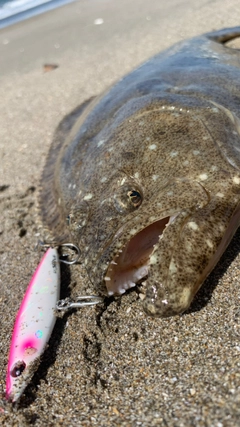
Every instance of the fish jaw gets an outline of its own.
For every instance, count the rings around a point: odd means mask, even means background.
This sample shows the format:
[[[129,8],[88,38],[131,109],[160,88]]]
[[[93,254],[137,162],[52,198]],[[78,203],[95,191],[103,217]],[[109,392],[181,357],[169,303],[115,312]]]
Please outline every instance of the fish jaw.
[[[143,303],[144,308],[147,313],[153,316],[160,317],[168,317],[185,312],[189,307],[194,297],[206,278],[214,268],[227,247],[240,224],[240,203],[239,196],[235,198],[235,204],[233,195],[232,208],[227,203],[224,210],[224,205],[217,203],[216,198],[213,198],[205,209],[201,210],[193,215],[187,216],[182,226],[177,238],[177,244],[170,256],[167,248],[166,241],[169,238],[167,229],[165,234],[165,242],[161,241],[156,245],[150,259],[149,273],[146,285],[146,297]],[[179,217],[174,225],[176,227]],[[166,268],[162,267],[165,263]]]
[[[151,255],[160,240],[166,247],[165,251],[171,255],[175,243],[177,246],[178,227],[180,230],[185,217],[196,210],[207,205],[209,201],[209,196],[207,191],[196,181],[186,179],[176,178],[163,186],[163,188],[153,195],[153,202],[150,198],[146,204],[146,208],[131,213],[128,218],[113,236],[109,242],[105,243],[103,251],[96,264],[92,269],[88,271],[90,278],[94,283],[104,281],[107,289],[108,295],[118,295],[123,293],[148,275],[151,267]],[[169,228],[171,233],[167,232],[168,238],[165,237],[166,233]],[[164,268],[165,269],[168,261],[166,261]],[[159,275],[155,273],[156,278]]]
[[[106,288],[109,296],[114,295],[121,295],[128,289],[135,286],[135,284],[148,275],[150,256],[159,240],[162,236],[165,228],[171,221],[173,217],[168,216],[152,223],[139,232],[131,239],[127,242],[125,246],[120,248],[113,260],[111,261],[105,277]]]
[[[29,284],[17,315],[12,336],[7,370],[6,387],[6,398],[13,402],[18,400],[37,368],[39,364],[41,356],[51,335],[56,319],[54,315],[54,309],[60,293],[60,273],[58,253],[56,248],[49,248],[42,259]]]
[[[234,190],[229,188],[229,196],[225,201],[220,197],[220,193],[211,196],[207,203],[197,207],[176,212],[170,212],[138,232],[128,243],[121,246],[110,261],[105,277],[105,284],[109,295],[123,294],[126,290],[134,286],[143,278],[146,286],[146,297],[142,304],[147,314],[158,317],[166,317],[182,313],[188,309],[195,295],[206,278],[212,270],[225,250],[240,223],[240,199]]]

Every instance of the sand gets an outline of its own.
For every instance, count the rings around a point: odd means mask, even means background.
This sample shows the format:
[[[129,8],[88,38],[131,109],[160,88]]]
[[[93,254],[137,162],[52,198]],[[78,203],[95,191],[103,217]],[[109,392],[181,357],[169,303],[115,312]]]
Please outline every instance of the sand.
[[[199,426],[223,427],[240,425],[240,328],[239,320],[240,276],[240,233],[238,232],[219,264],[204,285],[188,313],[167,320],[153,319],[144,315],[138,293],[134,290],[121,298],[110,299],[107,305],[82,309],[59,319],[40,367],[17,405],[7,404],[4,398],[0,401],[0,425],[7,426]],[[88,1],[81,0],[0,31],[0,68],[1,72],[0,91],[1,108],[0,121],[0,200],[1,218],[0,225],[1,245],[0,249],[1,281],[0,305],[1,309],[0,340],[0,388],[4,397],[5,376],[11,332],[16,314],[25,290],[41,256],[34,248],[39,236],[36,212],[36,198],[39,179],[55,128],[63,116],[90,96],[98,94],[110,84],[152,55],[178,41],[211,30],[240,24],[240,5],[238,0],[225,1],[173,0],[166,2],[155,0]],[[63,274],[62,296],[96,292],[79,264]],[[44,63],[59,65],[54,70],[44,73]]]

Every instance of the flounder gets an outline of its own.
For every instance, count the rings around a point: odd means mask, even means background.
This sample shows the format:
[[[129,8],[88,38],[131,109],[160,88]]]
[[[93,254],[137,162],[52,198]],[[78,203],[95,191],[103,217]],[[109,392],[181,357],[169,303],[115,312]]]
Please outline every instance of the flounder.
[[[57,242],[69,240],[78,244],[82,253],[82,260],[90,279],[101,293],[112,295],[122,294],[144,278],[146,283],[146,297],[142,304],[148,314],[158,316],[169,316],[183,312],[188,308],[196,293],[223,253],[240,223],[240,52],[225,45],[227,41],[240,36],[240,27],[214,32],[182,42],[155,56],[122,79],[101,96],[86,102],[65,118],[58,127],[42,177],[40,203],[42,220]]]

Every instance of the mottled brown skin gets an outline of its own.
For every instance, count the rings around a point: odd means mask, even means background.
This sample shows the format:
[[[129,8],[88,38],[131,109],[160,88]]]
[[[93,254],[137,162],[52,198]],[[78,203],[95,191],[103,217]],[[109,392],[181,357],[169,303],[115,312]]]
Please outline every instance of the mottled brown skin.
[[[155,243],[149,258],[144,307],[150,315],[167,316],[183,312],[188,308],[197,291],[224,251],[240,223],[240,51],[226,47],[224,43],[240,35],[240,27],[232,29],[225,29],[180,43],[154,57],[121,80],[102,96],[86,103],[66,118],[60,125],[55,137],[42,178],[41,211],[43,221],[57,241],[69,240],[78,243],[82,253],[82,258],[91,280],[100,292],[106,291],[105,277],[112,272],[111,260],[117,260],[119,253],[134,236],[149,225],[167,217],[172,218]],[[143,199],[137,207],[129,196],[133,190]]]

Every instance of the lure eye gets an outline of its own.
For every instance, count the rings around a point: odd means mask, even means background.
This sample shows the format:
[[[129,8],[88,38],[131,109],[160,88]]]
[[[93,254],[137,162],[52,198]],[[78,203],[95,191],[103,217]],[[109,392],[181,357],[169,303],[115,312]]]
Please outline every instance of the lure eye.
[[[129,190],[127,194],[130,201],[132,205],[136,208],[140,206],[142,202],[142,196],[139,191],[133,190]]]
[[[11,371],[10,374],[13,378],[17,378],[18,377],[22,374],[26,367],[26,365],[24,361],[19,361],[17,362],[16,362]]]

